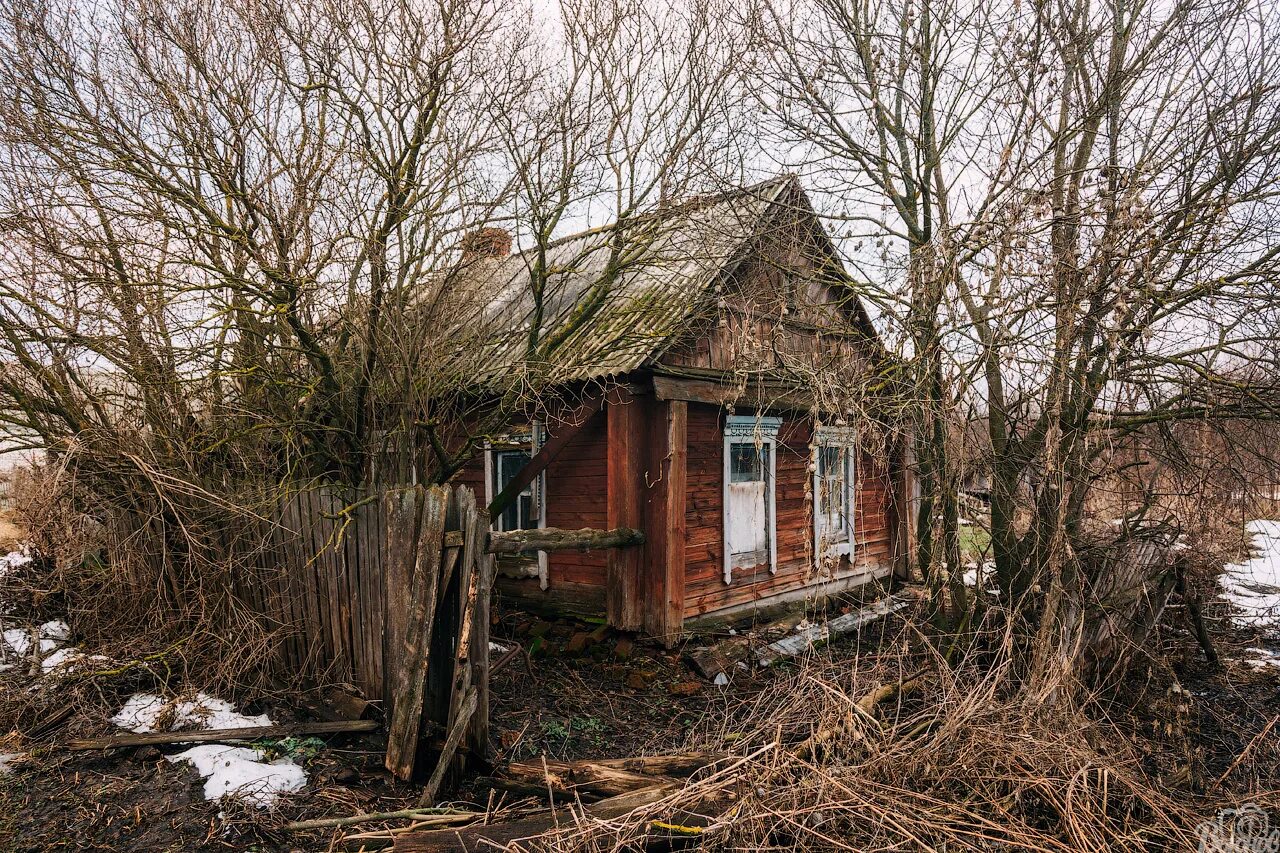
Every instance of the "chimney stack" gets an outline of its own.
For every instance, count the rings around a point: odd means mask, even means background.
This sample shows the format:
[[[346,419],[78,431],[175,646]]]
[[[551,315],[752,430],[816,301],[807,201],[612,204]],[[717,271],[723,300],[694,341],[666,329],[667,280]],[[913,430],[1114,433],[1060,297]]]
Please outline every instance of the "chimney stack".
[[[461,240],[462,264],[471,263],[483,258],[503,259],[510,254],[512,243],[512,235],[504,229],[495,227],[484,227],[467,233]]]

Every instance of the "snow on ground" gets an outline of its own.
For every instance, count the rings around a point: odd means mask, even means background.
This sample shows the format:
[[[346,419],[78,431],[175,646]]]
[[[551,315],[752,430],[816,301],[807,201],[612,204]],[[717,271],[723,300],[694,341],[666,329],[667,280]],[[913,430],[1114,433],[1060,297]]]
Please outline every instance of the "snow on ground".
[[[13,569],[21,567],[32,562],[33,558],[24,551],[12,551],[0,558],[0,576],[3,576]]]
[[[172,762],[187,762],[193,764],[200,775],[205,778],[204,795],[206,800],[218,800],[225,796],[242,799],[262,808],[273,806],[278,794],[298,790],[305,786],[307,779],[305,770],[287,757],[270,762],[261,762],[262,755],[255,749],[215,744],[203,744],[165,758]]]
[[[7,629],[3,631],[3,638],[5,642],[15,654],[21,657],[26,657],[31,648],[31,639],[30,632],[25,629],[19,628]]]
[[[202,744],[166,758],[171,762],[190,762],[205,779],[204,795],[207,800],[218,800],[225,796],[241,798],[262,808],[273,806],[278,794],[298,790],[307,784],[307,775],[302,767],[287,757],[267,762],[258,749],[220,744]],[[188,728],[208,730],[272,726],[269,715],[246,715],[238,713],[232,704],[200,691],[194,699],[166,700],[152,693],[134,694],[111,720],[117,725],[138,733],[155,732],[162,723],[169,730]]]
[[[1236,625],[1262,627],[1280,625],[1280,521],[1258,520],[1247,523],[1246,530],[1252,534],[1253,557],[1242,563],[1225,565],[1219,581],[1223,589],[1221,596],[1232,604],[1237,612],[1232,616]]]
[[[1280,667],[1280,653],[1269,649],[1258,647],[1249,647],[1244,650],[1252,657],[1242,659],[1242,662],[1254,669],[1261,670],[1270,667]]]
[[[111,720],[114,724],[137,733],[156,732],[161,716],[172,709],[172,722],[166,727],[169,731],[191,728],[211,730],[271,726],[272,722],[267,714],[249,716],[237,713],[232,705],[220,699],[201,692],[192,700],[168,701],[159,696],[148,693],[134,694]]]

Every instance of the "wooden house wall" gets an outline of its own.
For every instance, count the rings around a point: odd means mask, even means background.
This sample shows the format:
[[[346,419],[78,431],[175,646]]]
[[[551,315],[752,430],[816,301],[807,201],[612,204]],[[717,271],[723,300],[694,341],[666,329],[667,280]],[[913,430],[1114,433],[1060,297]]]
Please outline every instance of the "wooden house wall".
[[[763,571],[753,578],[735,577],[731,585],[723,581],[723,409],[713,405],[690,403],[688,411],[688,485],[686,505],[685,586],[685,619],[692,618],[836,580],[890,569],[890,536],[888,517],[889,483],[887,466],[882,455],[861,451],[857,466],[853,560],[844,556],[831,574],[819,577],[814,567],[810,461],[812,428],[808,417],[785,416],[779,433],[776,454],[776,498],[777,572],[770,574]]]
[[[607,485],[607,424],[604,412],[597,412],[546,469],[547,526],[575,529],[585,527],[603,529],[607,527],[605,494]],[[499,577],[498,585],[501,592],[533,600],[550,599],[571,604],[573,612],[599,614],[604,613],[604,582],[607,553],[603,551],[589,552],[561,551],[548,554],[548,591],[542,591],[536,579]],[[478,453],[459,473],[456,480],[471,486],[478,495],[486,495],[484,477],[484,457]]]
[[[801,369],[822,375],[867,376],[870,364],[868,349],[871,345],[841,302],[849,297],[823,279],[810,255],[772,241],[763,250],[750,256],[726,279],[724,302],[688,330],[662,357],[661,362],[672,367],[731,372],[747,370]]]

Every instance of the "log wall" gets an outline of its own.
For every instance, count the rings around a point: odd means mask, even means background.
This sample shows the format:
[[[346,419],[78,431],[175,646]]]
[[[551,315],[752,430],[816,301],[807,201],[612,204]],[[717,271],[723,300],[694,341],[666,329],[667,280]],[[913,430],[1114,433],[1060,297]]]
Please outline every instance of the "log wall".
[[[810,458],[811,425],[808,417],[786,416],[779,433],[776,457],[776,525],[778,564],[776,573],[761,572],[750,578],[735,576],[733,584],[723,582],[723,409],[708,404],[689,403],[688,408],[688,476],[685,559],[686,571],[684,615],[686,619],[746,605],[774,596],[818,586],[825,581],[858,577],[889,569],[891,556],[888,467],[883,457],[862,451],[858,463],[855,502],[854,558],[842,557],[831,576],[819,577],[814,570]]]

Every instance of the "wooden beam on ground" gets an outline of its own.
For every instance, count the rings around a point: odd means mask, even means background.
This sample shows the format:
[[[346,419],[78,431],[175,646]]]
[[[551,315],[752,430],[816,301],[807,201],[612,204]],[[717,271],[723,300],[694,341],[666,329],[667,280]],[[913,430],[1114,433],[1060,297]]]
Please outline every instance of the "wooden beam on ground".
[[[490,518],[497,518],[510,504],[559,454],[570,441],[581,431],[604,404],[604,393],[597,393],[586,398],[566,420],[565,425],[546,441],[530,461],[491,502],[487,508]]]
[[[644,630],[670,647],[675,643],[683,628],[685,581],[685,514],[687,455],[687,402],[671,400],[651,406],[649,454],[645,479],[648,486],[645,496],[645,524],[649,534],[643,559],[645,581]]]
[[[295,723],[261,727],[125,734],[100,738],[73,740],[61,745],[64,749],[79,751],[168,744],[243,741],[304,735],[368,732],[379,729],[379,722],[371,720],[356,720]]]
[[[697,647],[685,650],[684,657],[704,679],[713,680],[719,675],[728,672],[737,662],[746,660],[749,654],[751,642],[747,636],[733,636],[707,647]]]
[[[762,666],[769,666],[783,658],[796,656],[819,644],[847,635],[906,607],[915,598],[913,593],[899,592],[824,623],[814,624],[765,647],[757,653],[757,662]]]
[[[521,792],[537,792],[544,796],[550,793],[556,795],[588,795],[607,797],[675,781],[663,776],[632,771],[601,762],[539,760],[528,762],[511,762],[495,774],[489,781],[494,788],[509,788]]]
[[[621,392],[611,394],[607,406],[607,490],[606,501],[607,523],[610,528],[637,528],[643,525],[645,422],[645,409],[641,401]],[[631,631],[642,628],[644,614],[642,571],[642,553],[635,549],[613,549],[606,555],[605,588],[606,614],[609,625],[619,629]]]
[[[728,756],[722,753],[698,752],[651,756],[640,756],[612,759],[597,760],[591,763],[603,767],[615,768],[648,775],[686,777],[704,768],[725,760]]]
[[[593,550],[597,549],[618,548],[643,544],[646,536],[640,531],[630,528],[620,528],[609,530],[586,528],[575,530],[546,527],[548,528],[490,532],[488,540],[488,552],[495,554],[513,554],[529,551]]]

